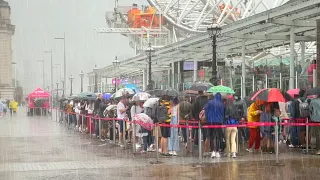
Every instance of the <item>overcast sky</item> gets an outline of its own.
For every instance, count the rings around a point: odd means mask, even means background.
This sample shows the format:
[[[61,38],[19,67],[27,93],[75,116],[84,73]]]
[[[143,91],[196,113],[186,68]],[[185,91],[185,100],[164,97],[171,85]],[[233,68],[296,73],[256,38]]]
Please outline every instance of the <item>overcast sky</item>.
[[[118,34],[98,34],[93,30],[96,28],[107,27],[104,16],[106,11],[112,11],[114,7],[114,0],[7,0],[11,7],[11,14],[12,22],[16,27],[16,31],[13,37],[13,61],[17,62],[17,73],[18,79],[24,81],[23,85],[30,91],[34,88],[38,87],[42,87],[41,64],[37,60],[45,59],[47,85],[50,84],[50,54],[44,54],[44,51],[53,49],[53,64],[59,64],[63,65],[63,42],[58,40],[54,40],[54,37],[63,37],[64,31],[66,35],[67,71],[67,78],[72,74],[74,78],[74,92],[80,92],[80,82],[79,73],[82,69],[86,73],[92,70],[95,64],[101,67],[111,64],[117,54],[121,60],[125,57],[129,57],[133,55],[133,49],[128,47],[128,39]],[[120,0],[119,5],[130,5],[134,2],[131,0]],[[57,70],[54,68],[54,82],[57,82]],[[146,5],[146,0],[135,0],[140,6],[142,1]],[[84,81],[86,86],[88,80]],[[62,77],[63,75],[63,67],[62,69]]]

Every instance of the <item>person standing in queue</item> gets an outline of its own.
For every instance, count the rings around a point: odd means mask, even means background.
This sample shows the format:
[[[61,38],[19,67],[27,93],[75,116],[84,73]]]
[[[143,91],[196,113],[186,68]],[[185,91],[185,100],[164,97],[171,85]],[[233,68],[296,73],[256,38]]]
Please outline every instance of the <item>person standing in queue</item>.
[[[246,150],[249,152],[253,152],[252,147],[254,143],[255,145],[255,150],[258,151],[260,150],[260,143],[261,139],[260,134],[260,129],[256,126],[250,126],[250,123],[255,123],[260,121],[260,114],[262,113],[261,108],[262,103],[263,105],[263,101],[259,100],[258,100],[251,104],[250,108],[249,106],[248,115],[248,119],[249,127],[248,125],[250,137],[249,140],[248,147]]]
[[[99,94],[97,99],[95,100],[94,105],[93,118],[94,116],[94,133],[96,136],[97,138],[99,135],[99,120],[97,119],[99,116],[100,105],[102,101],[102,94]]]
[[[121,121],[126,119],[124,118],[127,118],[127,114],[126,113],[129,108],[126,104],[127,104],[127,97],[125,96],[123,96],[117,105],[117,117],[118,119],[122,119],[123,120],[119,121],[120,130],[119,133],[119,143],[120,147],[124,147],[123,136],[125,132],[126,127],[125,126],[123,122]]]
[[[168,139],[170,136],[170,127],[161,126],[161,145],[160,143],[161,149],[161,155],[166,156],[171,156],[168,152]],[[170,103],[169,98],[168,96],[163,96],[163,97],[159,104],[161,106],[166,106],[168,113],[168,118],[169,119],[165,120],[164,124],[170,124],[171,120],[171,107]]]

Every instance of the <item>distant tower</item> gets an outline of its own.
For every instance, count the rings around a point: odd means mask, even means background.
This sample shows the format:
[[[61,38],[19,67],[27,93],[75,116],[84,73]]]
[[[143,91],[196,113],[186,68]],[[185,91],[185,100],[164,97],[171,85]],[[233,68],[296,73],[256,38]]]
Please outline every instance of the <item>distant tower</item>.
[[[9,2],[3,1],[5,0],[0,0],[0,98],[3,99],[13,99],[14,95],[14,89],[12,81],[12,37],[15,31],[15,26],[11,24],[10,13],[11,15],[11,9],[8,3]]]

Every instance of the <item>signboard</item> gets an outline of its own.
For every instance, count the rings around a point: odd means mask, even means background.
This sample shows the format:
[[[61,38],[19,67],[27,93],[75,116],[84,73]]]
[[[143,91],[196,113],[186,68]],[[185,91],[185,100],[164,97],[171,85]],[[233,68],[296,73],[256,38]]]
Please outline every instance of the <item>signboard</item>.
[[[183,70],[186,71],[193,71],[194,69],[194,61],[184,61],[183,66]]]

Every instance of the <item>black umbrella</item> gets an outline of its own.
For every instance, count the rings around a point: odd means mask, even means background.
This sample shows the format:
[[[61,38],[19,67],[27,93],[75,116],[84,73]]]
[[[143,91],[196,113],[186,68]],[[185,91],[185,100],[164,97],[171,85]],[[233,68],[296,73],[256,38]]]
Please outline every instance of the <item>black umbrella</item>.
[[[179,92],[174,89],[170,88],[168,89],[162,90],[158,89],[145,91],[148,93],[152,96],[159,97],[167,96],[172,97],[177,97],[181,94]]]
[[[320,94],[320,87],[313,87],[315,88],[308,89],[305,94],[305,96],[318,95]]]
[[[210,83],[200,82],[201,83],[196,83],[192,85],[189,89],[189,90],[198,91],[206,91],[212,87],[214,86]]]

